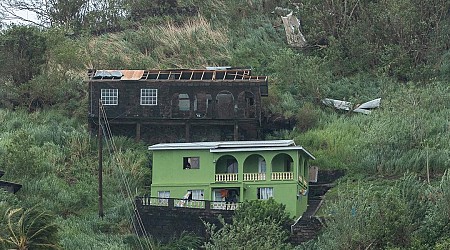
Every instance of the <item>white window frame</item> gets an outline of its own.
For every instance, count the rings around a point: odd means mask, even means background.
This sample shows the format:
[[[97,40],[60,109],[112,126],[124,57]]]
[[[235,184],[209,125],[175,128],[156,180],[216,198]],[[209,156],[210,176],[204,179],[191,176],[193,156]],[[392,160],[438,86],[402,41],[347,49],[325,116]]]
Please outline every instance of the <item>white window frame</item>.
[[[144,105],[153,106],[157,105],[158,90],[156,89],[141,89],[140,98],[140,105]]]
[[[158,191],[158,198],[170,198],[170,191]]]
[[[101,100],[103,105],[118,105],[118,89],[101,89]]]
[[[204,190],[202,189],[196,189],[194,190],[188,190],[188,192],[191,192],[192,196],[192,200],[204,200]]]
[[[159,191],[157,192],[158,196],[158,205],[160,205],[167,206],[168,204],[168,198],[170,198],[170,191]]]
[[[273,192],[273,187],[261,187],[257,189],[259,190],[258,191],[259,197],[256,197],[260,200],[267,200],[272,197],[274,197]]]

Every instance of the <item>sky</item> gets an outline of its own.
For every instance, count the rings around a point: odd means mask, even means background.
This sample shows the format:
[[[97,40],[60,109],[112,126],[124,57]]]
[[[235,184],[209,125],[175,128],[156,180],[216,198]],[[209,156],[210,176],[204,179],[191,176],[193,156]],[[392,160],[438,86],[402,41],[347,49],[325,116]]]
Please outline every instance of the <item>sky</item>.
[[[36,14],[33,12],[22,10],[14,12],[21,17],[37,22],[38,22],[38,20]],[[11,17],[10,18],[6,18],[6,20],[4,20],[4,23],[11,24],[30,24],[30,23],[22,21],[18,19],[15,19]]]

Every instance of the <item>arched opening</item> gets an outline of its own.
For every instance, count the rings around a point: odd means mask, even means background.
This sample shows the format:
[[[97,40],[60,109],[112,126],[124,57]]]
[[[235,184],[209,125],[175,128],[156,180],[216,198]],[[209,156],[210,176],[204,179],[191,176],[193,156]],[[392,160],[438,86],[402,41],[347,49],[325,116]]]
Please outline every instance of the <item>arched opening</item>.
[[[293,178],[293,171],[294,165],[293,158],[289,155],[285,153],[281,153],[276,155],[273,159],[271,164],[272,174],[271,179],[274,180],[292,180]]]
[[[238,99],[238,104],[237,102],[238,108],[238,113],[239,117],[246,118],[254,118],[256,117],[256,113],[255,96],[253,93],[248,91],[244,91],[239,94]]]
[[[212,102],[212,98],[211,94],[205,93],[198,93],[195,95],[194,104],[195,118],[199,118],[210,117],[211,115]]]
[[[234,157],[230,155],[224,155],[226,156],[221,156],[216,162],[215,170],[216,175],[216,179],[215,177],[216,182],[222,182],[237,181],[238,179],[238,162],[235,157]]]
[[[244,178],[243,176],[244,181],[266,180],[266,161],[263,156],[262,156],[258,154],[254,154],[249,156],[245,159],[243,166]]]
[[[235,114],[234,107],[234,97],[231,92],[227,91],[222,91],[217,94],[215,101],[216,101],[216,110],[217,118],[220,119],[230,119],[234,117],[234,112]]]
[[[184,93],[176,93],[172,95],[171,104],[171,118],[182,118],[189,117],[190,113],[190,99],[188,94]]]

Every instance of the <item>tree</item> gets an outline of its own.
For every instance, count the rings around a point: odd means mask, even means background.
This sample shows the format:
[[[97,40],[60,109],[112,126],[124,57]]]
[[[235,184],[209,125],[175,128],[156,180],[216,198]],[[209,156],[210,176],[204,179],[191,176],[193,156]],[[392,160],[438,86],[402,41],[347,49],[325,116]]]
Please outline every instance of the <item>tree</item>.
[[[0,242],[8,248],[15,248],[19,250],[34,249],[59,249],[57,242],[57,235],[58,227],[53,222],[53,217],[48,213],[44,211],[41,211],[35,207],[29,209],[17,208],[11,208],[6,211],[4,220],[2,224],[5,223],[0,228]]]
[[[41,67],[46,61],[45,55],[47,48],[46,40],[40,30],[34,27],[18,26],[15,25],[0,33],[0,63],[3,67],[0,67],[0,74],[10,80],[15,85],[19,85],[31,80],[34,76],[39,74]]]
[[[93,31],[112,29],[116,29],[127,14],[126,9],[130,1],[126,0],[109,0],[105,1],[99,0],[4,0],[0,2],[0,12],[6,13],[11,17],[35,25],[45,27],[61,27],[68,31],[79,34],[81,29],[86,29]],[[38,20],[24,18],[16,13],[25,11],[36,13]]]

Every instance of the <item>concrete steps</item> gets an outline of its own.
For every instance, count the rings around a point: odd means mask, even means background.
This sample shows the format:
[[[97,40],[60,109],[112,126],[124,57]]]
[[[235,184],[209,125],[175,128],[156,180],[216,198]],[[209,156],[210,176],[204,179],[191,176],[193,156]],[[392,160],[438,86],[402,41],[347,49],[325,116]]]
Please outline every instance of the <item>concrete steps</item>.
[[[291,228],[291,235],[289,239],[292,245],[297,245],[315,238],[318,236],[321,230],[325,225],[324,219],[315,216],[323,202],[323,199],[327,191],[334,186],[333,182],[344,175],[346,173],[341,170],[335,170],[333,171],[319,171],[318,176],[318,181],[315,183],[309,183],[308,200],[308,205],[307,209],[302,216]]]

